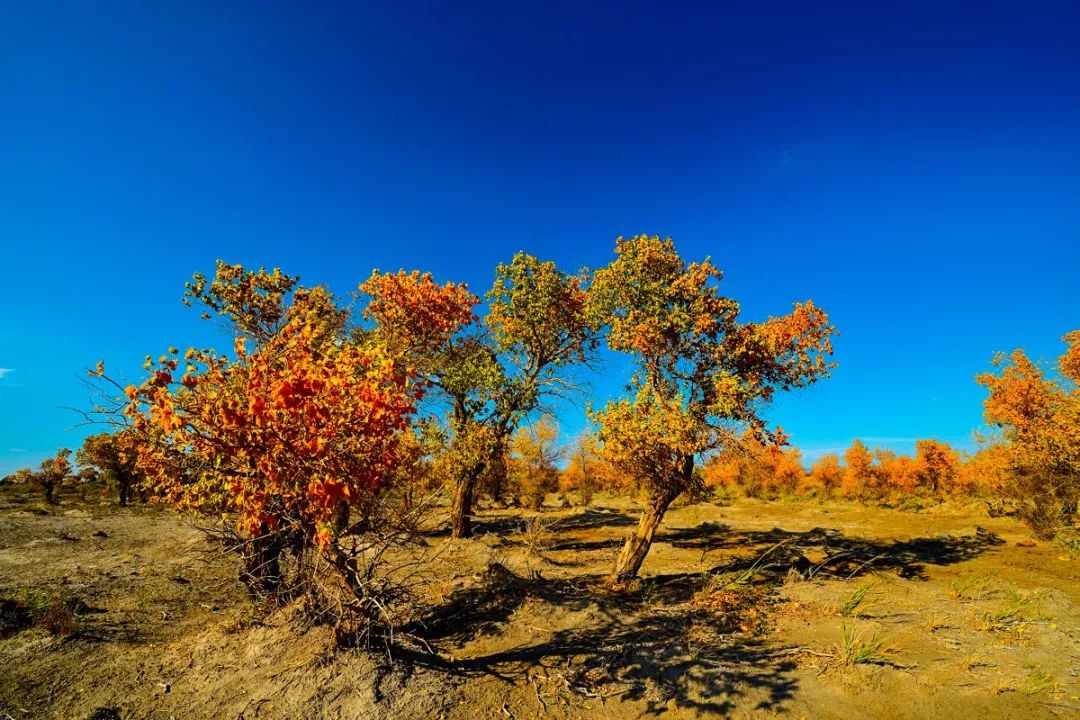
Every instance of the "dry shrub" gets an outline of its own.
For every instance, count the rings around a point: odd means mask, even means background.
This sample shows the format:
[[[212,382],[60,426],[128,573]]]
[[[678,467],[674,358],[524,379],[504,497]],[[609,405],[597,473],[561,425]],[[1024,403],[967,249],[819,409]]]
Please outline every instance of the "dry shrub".
[[[767,610],[769,592],[765,588],[749,585],[732,585],[720,588],[707,586],[694,596],[689,603],[691,607],[701,610],[712,616],[713,624],[720,632],[740,632],[754,634],[762,632],[767,628],[769,617]]]
[[[54,635],[65,637],[72,635],[78,628],[80,615],[86,611],[87,607],[80,599],[56,593],[33,588],[23,588],[12,598],[0,598],[0,637],[5,637],[31,627],[40,627]]]
[[[287,530],[252,538],[242,535],[229,522],[201,528],[213,541],[243,558],[241,576],[254,600],[264,607],[294,605],[300,610],[292,616],[301,629],[313,626],[331,626],[336,646],[381,649],[390,654],[394,642],[410,638],[399,630],[410,622],[420,587],[428,583],[437,550],[428,547],[421,534],[421,525],[430,514],[432,498],[422,501],[415,498],[384,497],[370,498],[358,520],[351,522],[347,513],[340,518],[343,527],[329,547],[316,547],[304,534]]]
[[[551,548],[552,538],[550,527],[551,523],[545,522],[541,515],[535,515],[528,518],[523,519],[522,526],[519,536],[523,549],[530,555],[538,557]]]

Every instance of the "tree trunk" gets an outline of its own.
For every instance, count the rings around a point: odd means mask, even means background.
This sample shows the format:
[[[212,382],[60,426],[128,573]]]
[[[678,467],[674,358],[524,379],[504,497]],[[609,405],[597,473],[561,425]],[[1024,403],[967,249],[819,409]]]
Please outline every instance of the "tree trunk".
[[[471,516],[475,486],[482,469],[478,470],[475,468],[457,477],[451,512],[451,538],[466,538],[472,536],[472,529]]]
[[[349,527],[351,515],[351,508],[347,501],[342,500],[335,505],[333,513],[333,523],[336,533],[341,534]]]
[[[242,579],[254,596],[261,597],[275,594],[279,588],[281,583],[280,557],[284,549],[282,540],[279,533],[270,531],[265,525],[259,529],[259,535],[250,539],[244,549],[244,563]]]
[[[691,487],[694,465],[694,457],[690,455],[682,458],[681,465],[678,475],[650,493],[648,504],[634,532],[628,537],[616,563],[612,577],[615,582],[621,582],[636,577],[651,547],[655,533],[668,507],[681,493]]]
[[[681,489],[667,489],[649,497],[648,505],[633,533],[628,536],[614,568],[612,579],[620,582],[636,577],[651,547],[655,533],[667,509],[673,500],[681,493]]]
[[[505,462],[496,457],[492,459],[492,463],[489,468],[490,482],[490,491],[493,502],[501,506],[506,484],[507,470]]]

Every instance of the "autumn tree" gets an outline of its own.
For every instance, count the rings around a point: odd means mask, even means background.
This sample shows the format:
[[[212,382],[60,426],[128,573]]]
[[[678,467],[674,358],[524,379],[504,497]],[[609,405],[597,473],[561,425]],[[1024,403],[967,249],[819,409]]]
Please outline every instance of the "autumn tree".
[[[811,465],[810,481],[811,485],[819,489],[824,497],[829,498],[837,491],[843,481],[844,471],[841,466],[839,456],[835,453],[824,453]]]
[[[3,477],[3,482],[13,484],[29,484],[33,481],[34,471],[30,468],[21,468]]]
[[[952,491],[956,488],[960,467],[960,454],[947,443],[932,439],[916,440],[915,473],[919,485],[935,495]]]
[[[610,402],[591,416],[599,424],[604,453],[619,468],[645,485],[649,498],[636,530],[628,537],[612,572],[616,581],[635,577],[651,546],[656,529],[672,501],[698,483],[697,460],[736,441],[739,427],[748,427],[760,435],[769,435],[758,411],[777,391],[805,386],[828,374],[833,330],[825,313],[810,302],[796,304],[792,313],[757,323],[739,321],[739,303],[721,295],[717,286],[722,274],[709,260],[687,263],[678,255],[671,240],[643,235],[617,241],[614,261],[595,273],[588,300],[588,312],[595,322],[607,327],[609,348],[633,356],[638,368],[630,380],[630,396]]]
[[[38,470],[29,476],[30,483],[39,486],[42,490],[45,499],[48,504],[56,504],[55,490],[72,471],[70,459],[72,453],[70,449],[60,448],[53,457],[48,458],[41,463]]]
[[[137,455],[132,434],[128,429],[113,433],[101,433],[88,436],[75,455],[77,465],[84,470],[96,471],[98,475],[117,487],[120,505],[126,505],[140,481],[140,475],[136,467]]]
[[[982,435],[980,439],[980,447],[973,453],[966,456],[962,464],[958,481],[963,492],[990,495],[998,500],[998,506],[1004,498],[1009,476],[1010,448],[999,438]],[[990,506],[994,508],[994,502],[989,502]]]
[[[559,490],[565,495],[576,490],[580,506],[588,506],[596,492],[602,489],[612,489],[618,482],[600,453],[599,440],[595,434],[586,430],[581,432],[573,441],[566,452],[566,466],[562,472],[559,481]]]
[[[563,450],[558,444],[558,425],[549,418],[544,416],[534,422],[519,428],[510,442],[510,476],[523,506],[531,510],[541,510],[545,495],[558,489],[559,472],[557,466],[564,456]]]
[[[807,476],[801,451],[794,447],[780,447],[772,450],[772,475],[774,479],[770,489],[779,494],[788,495],[796,493],[806,482]]]
[[[347,313],[324,287],[305,288],[284,274],[220,263],[213,281],[197,276],[187,294],[224,318],[234,334],[232,355],[192,347],[182,354],[175,348],[145,365],[149,376],[142,384],[126,388],[128,414],[138,456],[137,467],[156,499],[203,515],[231,517],[244,557],[243,577],[254,593],[276,595],[283,582],[282,554],[289,550],[296,559],[298,588],[314,595],[327,585],[309,581],[316,557],[335,572],[350,593],[348,601],[332,601],[328,610],[368,618],[387,615],[386,580],[376,575],[374,547],[392,536],[400,518],[381,502],[405,455],[411,416],[428,385],[398,348],[350,339],[346,326]],[[431,318],[432,327],[416,328],[437,343],[439,332],[453,333],[472,306],[459,307],[460,295],[454,286],[434,286],[414,314]],[[352,522],[341,522],[341,508],[350,510]]]
[[[909,495],[915,492],[926,483],[925,475],[921,474],[919,470],[926,468],[915,459],[906,455],[900,455],[890,450],[879,449],[874,452],[877,465],[875,469],[878,479],[876,487],[876,493],[879,497],[887,495]]]
[[[409,309],[427,290],[416,273],[376,273],[359,289],[371,299],[364,314],[375,325],[367,332],[389,346],[401,348],[437,391],[434,400],[443,407],[447,439],[445,463],[452,481],[451,531],[453,537],[470,537],[474,495],[485,474],[496,470],[498,486],[510,439],[521,422],[539,409],[546,398],[563,395],[573,389],[566,370],[572,365],[588,362],[597,345],[596,333],[584,315],[586,278],[561,272],[554,264],[520,252],[507,264],[499,264],[492,289],[487,294],[488,312],[481,323],[472,317],[455,333],[433,339],[415,332],[424,326]],[[470,296],[472,306],[480,299]]]
[[[780,432],[774,434],[767,442],[757,433],[751,430],[743,433],[738,442],[732,442],[720,452],[711,454],[706,460],[701,470],[703,482],[708,486],[737,489],[750,498],[771,498],[778,495],[795,493],[806,480],[800,450],[782,445],[786,442],[785,436]]]
[[[860,439],[854,439],[852,444],[844,453],[844,477],[841,487],[842,494],[848,497],[864,497],[876,484],[876,471],[873,465],[874,457],[869,448]]]
[[[1021,515],[1039,537],[1051,537],[1074,522],[1080,493],[1080,344],[1080,330],[1063,336],[1068,348],[1050,372],[1044,371],[1021,350],[999,355],[994,360],[994,370],[978,375],[977,380],[989,393],[984,403],[984,416],[987,423],[1000,431],[1004,444],[1006,464],[1004,492],[1020,504]]]

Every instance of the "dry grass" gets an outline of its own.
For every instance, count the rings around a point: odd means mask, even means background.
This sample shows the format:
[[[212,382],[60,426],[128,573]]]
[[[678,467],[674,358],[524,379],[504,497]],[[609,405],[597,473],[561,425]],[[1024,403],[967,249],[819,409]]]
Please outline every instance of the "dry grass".
[[[868,636],[854,624],[845,623],[841,624],[841,642],[835,648],[834,654],[840,664],[847,666],[865,664],[888,665],[895,665],[895,654],[897,650],[883,635],[881,631],[876,632]]]

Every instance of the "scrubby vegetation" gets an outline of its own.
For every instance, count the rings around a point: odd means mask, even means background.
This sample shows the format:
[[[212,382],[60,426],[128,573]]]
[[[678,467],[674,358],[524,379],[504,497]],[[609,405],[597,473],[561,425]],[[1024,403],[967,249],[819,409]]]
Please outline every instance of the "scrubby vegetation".
[[[645,235],[618,240],[610,265],[571,273],[522,252],[497,269],[485,305],[466,286],[418,272],[374,273],[358,286],[359,309],[282,272],[219,263],[213,277],[195,274],[184,300],[225,321],[232,350],[170,347],[158,357],[146,356],[144,380],[125,387],[100,363],[88,373],[99,400],[85,416],[108,427],[82,444],[4,479],[5,491],[27,489],[44,500],[40,514],[55,515],[59,492],[81,487],[113,495],[121,506],[149,501],[182,512],[220,550],[236,558],[236,575],[259,611],[289,613],[292,628],[328,628],[332,645],[378,648],[386,660],[447,669],[445,644],[475,620],[499,616],[529,598],[633,615],[644,643],[683,642],[693,662],[720,662],[715,651],[734,635],[747,639],[767,634],[777,616],[809,602],[830,618],[839,640],[826,648],[791,647],[791,657],[823,658],[822,672],[852,672],[858,666],[901,667],[898,648],[876,614],[892,572],[904,581],[923,576],[926,563],[959,563],[1004,541],[980,527],[966,537],[918,538],[873,543],[819,527],[796,533],[761,530],[734,537],[724,523],[727,505],[776,503],[820,511],[839,506],[914,514],[948,507],[990,519],[1016,515],[1041,542],[1062,535],[1060,549],[1074,558],[1080,462],[1080,331],[1065,336],[1067,350],[1053,368],[1041,368],[1018,349],[977,379],[986,389],[986,432],[976,453],[964,453],[933,437],[917,441],[911,457],[855,440],[842,454],[826,453],[809,462],[794,440],[765,420],[772,397],[826,379],[833,367],[830,318],[810,301],[796,303],[787,316],[742,320],[738,302],[720,293],[721,272],[708,260],[684,261],[670,240]],[[1019,633],[1047,620],[1040,592],[998,588],[986,573],[953,577],[943,595],[954,606],[976,605],[962,622],[983,633]],[[62,592],[24,589],[0,600],[3,636],[39,626],[58,636],[75,636],[85,605]],[[633,361],[624,396],[588,408],[591,426],[568,443],[561,435],[554,399],[590,400],[583,378],[595,367],[601,344]],[[664,535],[665,545],[701,554],[671,582],[641,576],[666,515],[705,502],[711,518]],[[607,685],[642,682],[630,638],[595,638],[620,647],[622,675],[608,673],[595,657],[562,686],[536,685],[538,703],[587,686],[603,700]],[[463,588],[446,575],[480,546],[493,548],[479,582]],[[843,584],[837,597],[795,600],[797,586],[829,579]],[[1054,677],[1035,670],[1021,687],[1029,694],[1058,691]],[[587,563],[594,571],[548,583],[540,568],[571,568]],[[524,569],[510,570],[495,553],[502,547],[518,548]],[[549,651],[573,653],[581,638],[554,635]],[[961,619],[950,609],[950,619],[931,618],[927,633],[944,632]],[[577,529],[615,528],[600,541],[573,536]],[[710,552],[753,551],[710,566]]]

